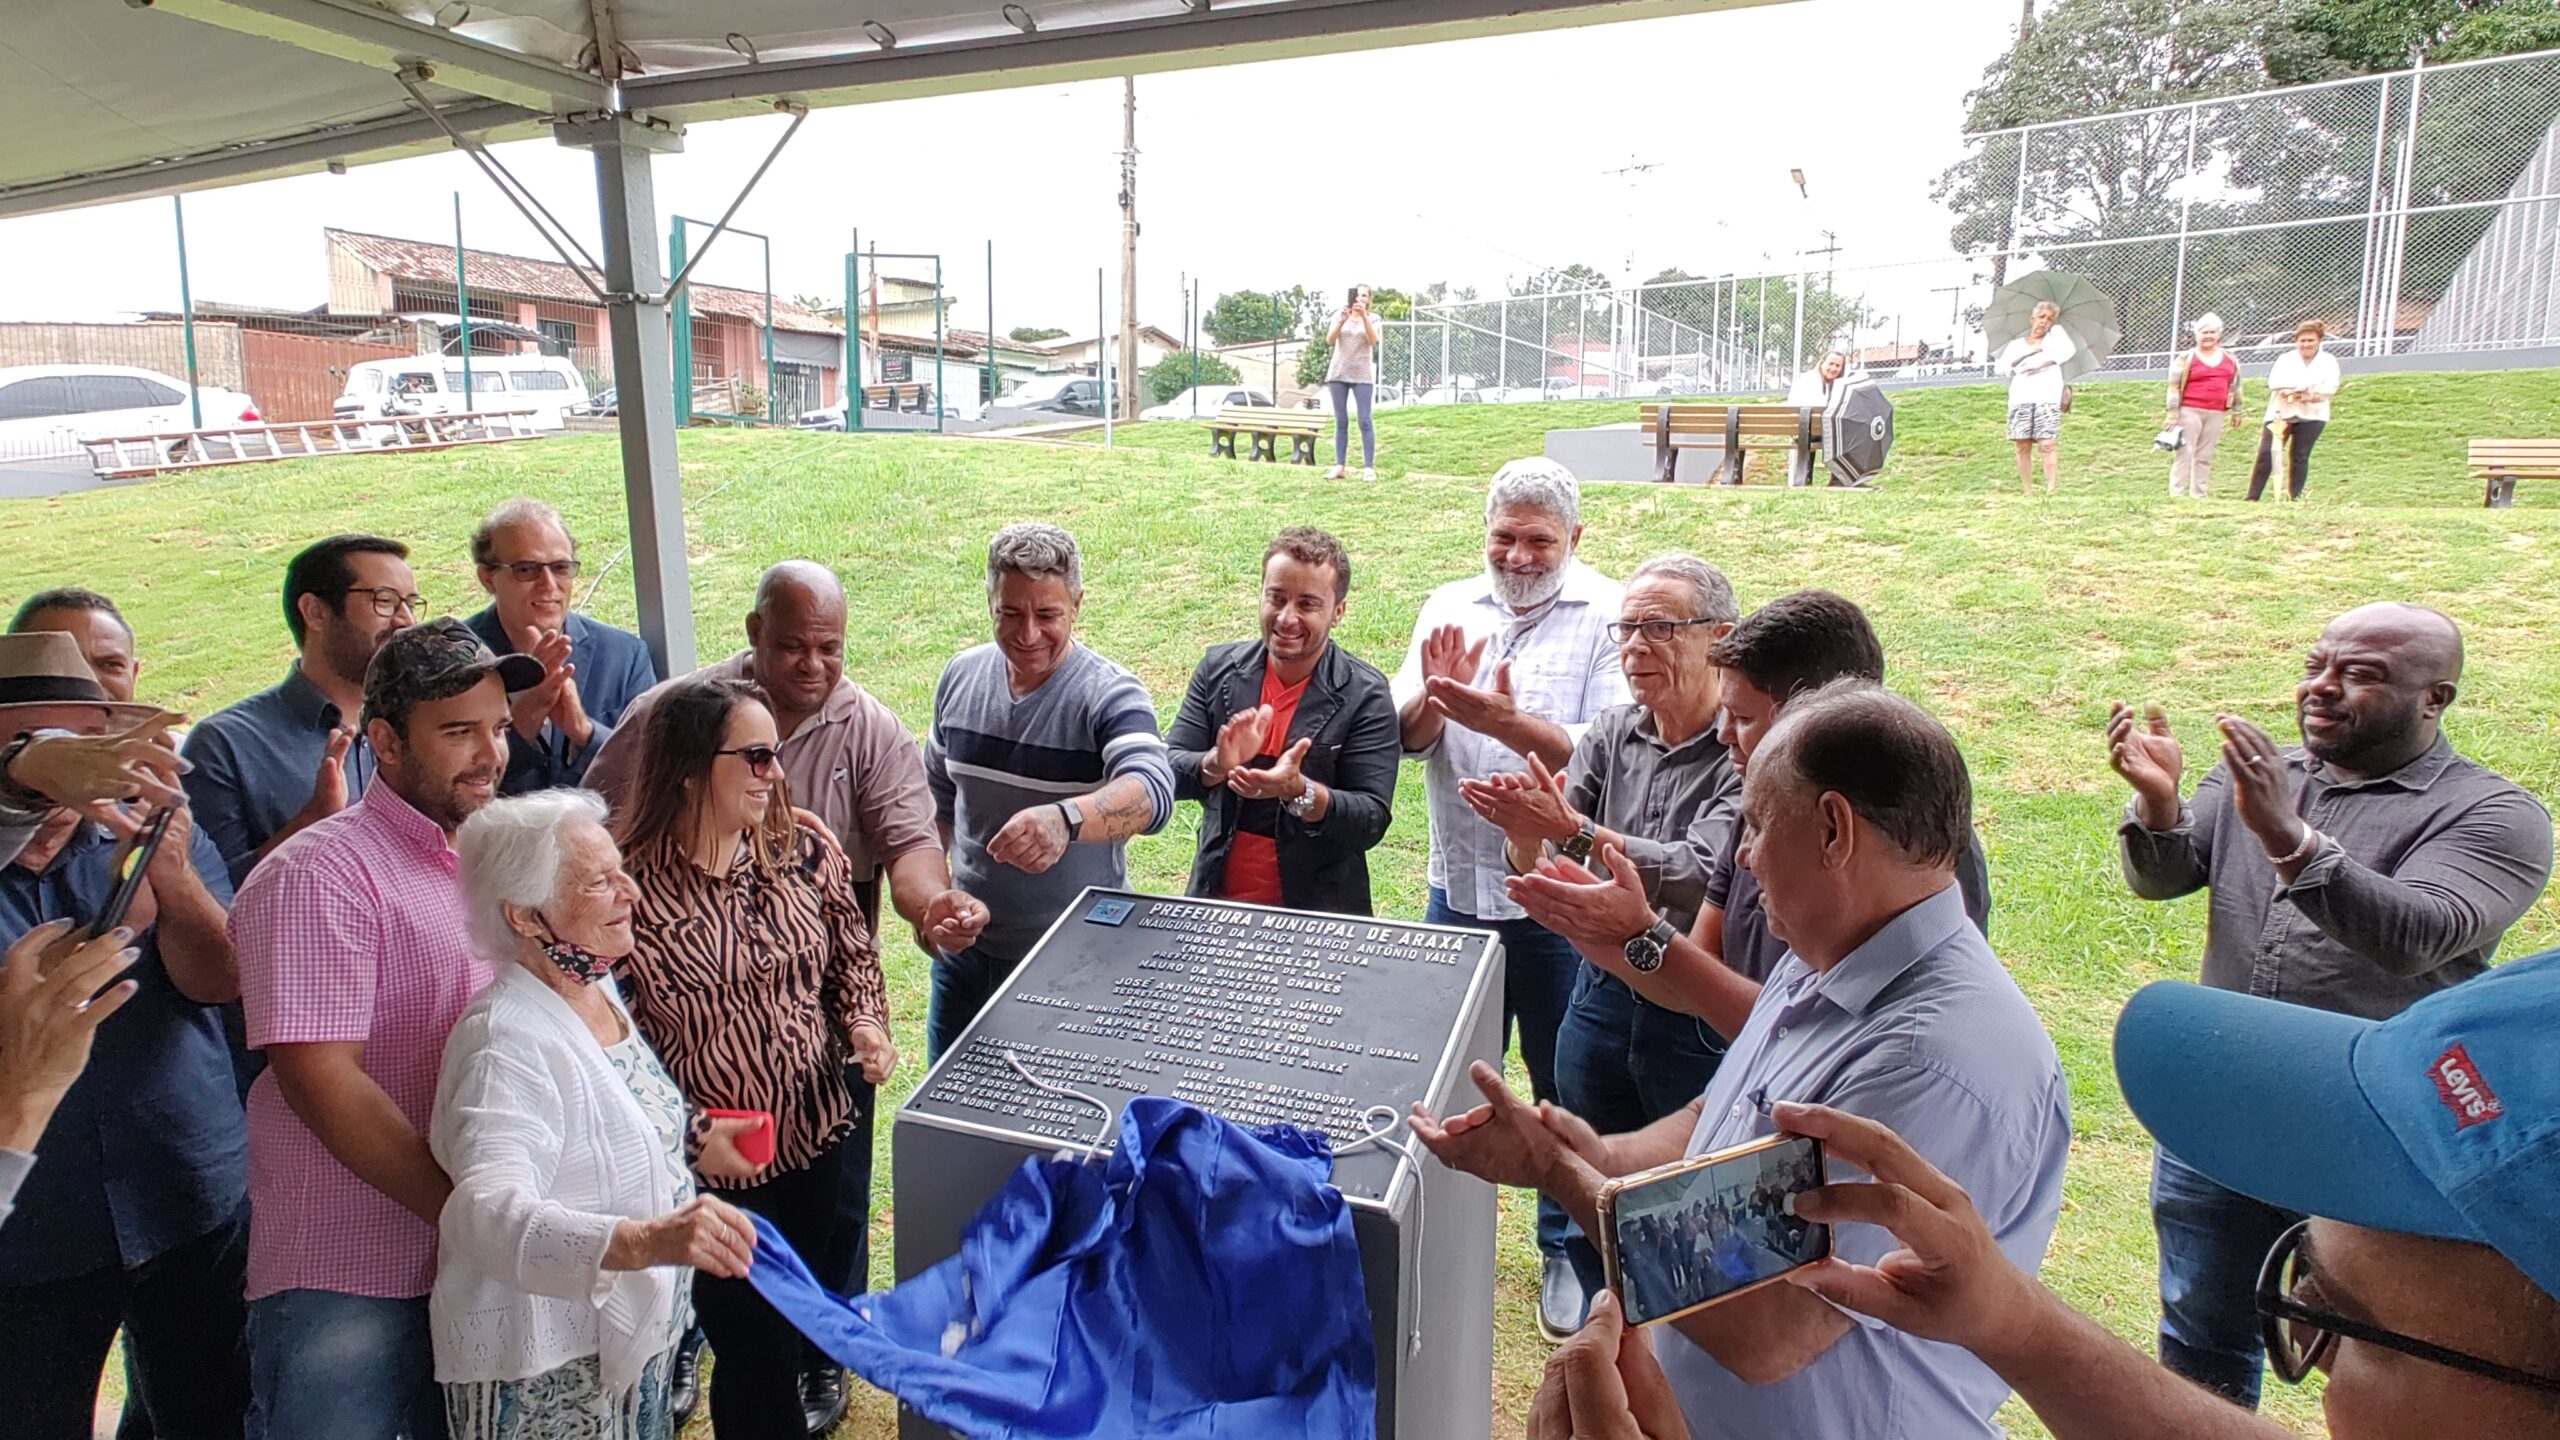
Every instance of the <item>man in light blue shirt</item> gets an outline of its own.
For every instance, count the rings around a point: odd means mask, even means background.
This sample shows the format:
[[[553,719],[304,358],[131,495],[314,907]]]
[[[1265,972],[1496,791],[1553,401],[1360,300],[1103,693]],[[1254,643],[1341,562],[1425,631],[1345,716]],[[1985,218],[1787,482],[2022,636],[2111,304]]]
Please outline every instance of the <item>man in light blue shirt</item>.
[[[1919,707],[1875,685],[1852,682],[1793,700],[1756,752],[1744,785],[1742,861],[1759,882],[1768,923],[1789,948],[1702,1098],[1645,1130],[1603,1138],[1570,1112],[1524,1106],[1487,1066],[1474,1074],[1489,1103],[1443,1122],[1417,1111],[1413,1129],[1444,1162],[1497,1182],[1540,1188],[1590,1230],[1603,1180],[1772,1134],[1771,1106],[1784,1101],[1816,1103],[1885,1123],[1967,1190],[2007,1257],[2030,1272],[2040,1264],[2058,1215],[2069,1138],[2068,1097],[2054,1048],[2038,1017],[1968,918],[1954,872],[1970,836],[1971,786],[1953,739]],[[1672,1322],[1658,1348],[1688,1425],[1700,1437],[1989,1437],[2009,1387],[1972,1355],[1859,1318],[1793,1285],[1762,1287]],[[1870,1266],[1898,1244],[1879,1227],[1842,1224],[1833,1233],[1834,1254]]]

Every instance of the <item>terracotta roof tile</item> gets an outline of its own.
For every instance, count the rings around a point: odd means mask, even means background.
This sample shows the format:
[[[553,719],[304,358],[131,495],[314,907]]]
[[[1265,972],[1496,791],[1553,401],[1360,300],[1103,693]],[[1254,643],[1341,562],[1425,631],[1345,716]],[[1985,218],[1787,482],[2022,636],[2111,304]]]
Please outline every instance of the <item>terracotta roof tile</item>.
[[[465,281],[473,291],[594,307],[595,298],[568,264],[475,249],[465,249]],[[454,249],[446,245],[333,229],[324,229],[324,238],[373,270],[400,280],[451,287]],[[695,314],[763,322],[763,293],[696,282],[689,284]],[[773,302],[773,324],[778,331],[841,336],[842,326],[777,297]]]

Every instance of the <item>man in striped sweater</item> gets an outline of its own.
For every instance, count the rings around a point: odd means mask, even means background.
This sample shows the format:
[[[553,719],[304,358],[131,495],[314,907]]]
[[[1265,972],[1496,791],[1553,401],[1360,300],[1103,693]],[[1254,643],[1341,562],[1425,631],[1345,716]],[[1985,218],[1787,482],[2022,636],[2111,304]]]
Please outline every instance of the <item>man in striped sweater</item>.
[[[1130,672],[1074,642],[1082,595],[1080,555],[1072,535],[1052,525],[1022,522],[1000,530],[988,550],[987,587],[996,640],[956,656],[938,682],[925,752],[927,775],[956,886],[986,902],[992,917],[974,945],[935,963],[928,1019],[928,1062],[940,1059],[1061,912],[1084,887],[1126,884],[1125,840],[1164,828],[1174,809],[1173,776],[1150,695]]]

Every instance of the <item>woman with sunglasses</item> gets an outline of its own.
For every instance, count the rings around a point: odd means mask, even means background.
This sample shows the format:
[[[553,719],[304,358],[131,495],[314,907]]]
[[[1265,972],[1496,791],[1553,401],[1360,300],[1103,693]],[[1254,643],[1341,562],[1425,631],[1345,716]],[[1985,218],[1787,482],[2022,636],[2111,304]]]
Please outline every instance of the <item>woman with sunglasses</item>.
[[[875,940],[863,922],[844,854],[823,825],[792,807],[777,753],[777,729],[759,691],[737,680],[701,676],[669,686],[649,708],[639,740],[648,786],[638,787],[616,833],[639,893],[633,920],[636,947],[622,983],[631,1015],[693,1106],[705,1110],[761,1110],[774,1118],[774,1159],[756,1178],[743,1183],[703,1177],[722,1199],[763,1216],[804,1255],[823,1252],[845,1182],[845,1139],[855,1119],[844,1072],[851,1060],[875,1086],[885,1082],[896,1064]],[[803,1352],[799,1333],[743,1281],[703,1276],[695,1282],[695,1306],[719,1365],[709,1405],[722,1440],[800,1440],[808,1431],[800,1394]]]

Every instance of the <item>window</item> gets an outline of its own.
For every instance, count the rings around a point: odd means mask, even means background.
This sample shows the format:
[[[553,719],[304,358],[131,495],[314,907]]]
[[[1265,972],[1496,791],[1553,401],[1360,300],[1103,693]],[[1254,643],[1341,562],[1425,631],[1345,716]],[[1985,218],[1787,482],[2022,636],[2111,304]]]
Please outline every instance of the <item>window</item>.
[[[504,377],[495,370],[475,366],[471,373],[471,389],[474,394],[502,392],[507,389]],[[445,371],[446,390],[458,394],[463,391],[464,373],[458,369]]]
[[[578,344],[578,328],[574,322],[554,319],[539,319],[537,323],[542,352],[546,355],[564,357],[569,356]]]
[[[46,418],[72,413],[68,380],[63,377],[55,376],[30,379],[0,387],[0,421]]]
[[[79,413],[88,413],[164,407],[183,403],[183,397],[171,389],[134,376],[90,374],[68,377],[72,410]]]
[[[360,371],[361,388],[362,393],[378,394],[382,391],[384,382],[383,372],[376,370]]]
[[[565,391],[572,388],[567,377],[559,373],[546,370],[508,371],[508,378],[516,391]],[[481,376],[475,371],[475,382]]]
[[[393,395],[408,396],[436,393],[437,387],[434,375],[426,372],[400,372],[393,377],[391,387]]]

